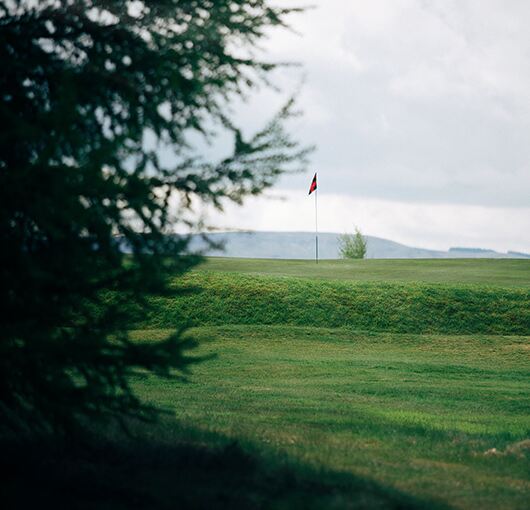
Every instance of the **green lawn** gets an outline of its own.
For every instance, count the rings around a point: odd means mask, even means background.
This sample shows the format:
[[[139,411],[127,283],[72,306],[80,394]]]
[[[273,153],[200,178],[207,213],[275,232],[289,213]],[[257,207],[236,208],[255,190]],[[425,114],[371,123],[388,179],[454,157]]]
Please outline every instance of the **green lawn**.
[[[202,341],[198,354],[217,354],[216,358],[195,366],[189,384],[161,382],[152,378],[137,384],[138,391],[147,399],[172,410],[180,423],[219,433],[266,450],[280,451],[304,465],[353,474],[423,500],[441,502],[457,508],[527,508],[530,492],[530,401],[529,337],[507,336],[460,336],[357,333],[337,328],[332,329],[277,326],[230,326],[198,329],[194,333]],[[134,332],[135,339],[153,339],[165,335],[163,330],[147,330]]]
[[[188,353],[204,360],[193,365],[187,381],[160,378],[140,372],[131,374],[131,382],[140,398],[168,410],[159,423],[126,422],[136,436],[123,435],[123,430],[91,423],[90,434],[64,438],[30,437],[28,442],[0,438],[0,500],[5,508],[181,509],[370,510],[529,509],[530,496],[530,261],[500,260],[381,260],[321,262],[224,259],[209,259],[204,265],[183,276],[175,277],[170,292],[149,298],[130,327],[133,342],[160,341],[184,323],[195,326],[183,334],[199,340],[197,350]],[[111,301],[117,297],[111,291],[101,296]]]
[[[191,473],[184,483],[169,480],[159,494],[188,485],[191,492],[204,495],[206,507],[222,500],[229,509],[239,500],[242,507],[277,508],[424,508],[527,509],[530,493],[530,261],[506,260],[385,260],[310,262],[210,258],[198,269],[174,280],[174,295],[152,297],[148,318],[134,325],[133,338],[139,342],[160,339],[183,320],[197,327],[190,331],[201,341],[196,354],[217,356],[194,366],[188,384],[149,377],[134,380],[139,396],[168,409],[176,421],[165,427],[174,435],[167,446],[186,444],[219,453],[198,455],[217,458],[205,464],[189,462],[183,470]],[[172,459],[181,459],[181,454],[168,453]],[[231,441],[237,441],[235,458]],[[218,461],[227,468],[216,468]]]
[[[504,259],[409,259],[379,260],[375,259],[359,260],[321,260],[317,266],[314,261],[296,260],[246,259],[210,257],[201,268],[214,271],[226,271],[250,274],[342,280],[393,282],[411,282],[471,284],[530,287],[530,260]]]

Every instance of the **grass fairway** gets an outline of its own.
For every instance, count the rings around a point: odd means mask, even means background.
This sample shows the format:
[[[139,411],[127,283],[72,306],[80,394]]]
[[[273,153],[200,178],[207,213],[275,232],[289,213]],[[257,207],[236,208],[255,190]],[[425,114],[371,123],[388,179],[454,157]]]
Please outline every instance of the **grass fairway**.
[[[205,270],[242,273],[260,275],[302,277],[303,278],[351,281],[386,282],[398,282],[402,283],[415,282],[453,284],[497,285],[507,287],[530,287],[530,260],[504,259],[401,259],[389,260],[377,259],[355,260],[321,260],[317,266],[314,261],[298,260],[246,259],[210,257],[200,269]]]
[[[211,434],[219,434],[263,455],[286,455],[300,472],[309,469],[355,477],[355,491],[347,484],[340,498],[321,500],[308,494],[302,509],[312,500],[313,507],[368,508],[442,507],[488,509],[527,509],[530,491],[530,261],[476,260],[325,261],[317,266],[312,262],[232,259],[215,258],[176,283],[176,288],[197,289],[194,293],[153,299],[154,308],[149,318],[133,335],[136,340],[160,339],[181,317],[199,326],[192,331],[201,341],[198,354],[217,354],[215,358],[196,366],[187,385],[149,378],[136,381],[140,395],[170,410],[182,427],[195,427],[209,435],[199,441],[216,443]],[[379,499],[380,491],[365,497],[359,488],[370,483],[394,490],[409,500]]]
[[[223,434],[268,450],[282,451],[303,464],[361,476],[425,501],[442,502],[457,508],[528,508],[530,445],[529,396],[530,392],[529,347],[528,338],[514,337],[381,334],[363,334],[337,329],[272,326],[200,328],[194,332],[202,341],[199,354],[217,354],[217,358],[196,366],[189,384],[163,383],[154,379],[143,380],[137,387],[143,396],[173,411],[180,422]],[[136,339],[162,337],[165,331],[135,331]]]
[[[182,508],[417,509],[529,509],[530,493],[530,260],[407,260],[325,261],[321,262],[211,258],[195,270],[174,279],[171,293],[151,297],[146,311],[131,328],[135,342],[160,340],[184,322],[193,328],[187,333],[200,340],[196,354],[210,359],[194,366],[188,383],[137,375],[133,382],[139,396],[170,411],[167,420],[147,432],[156,445],[109,447],[117,459],[111,470],[105,460],[83,466],[83,473],[105,472],[106,488],[119,485],[124,493],[151,501],[148,508],[172,508],[176,497]],[[96,486],[100,481],[82,475],[88,487]]]

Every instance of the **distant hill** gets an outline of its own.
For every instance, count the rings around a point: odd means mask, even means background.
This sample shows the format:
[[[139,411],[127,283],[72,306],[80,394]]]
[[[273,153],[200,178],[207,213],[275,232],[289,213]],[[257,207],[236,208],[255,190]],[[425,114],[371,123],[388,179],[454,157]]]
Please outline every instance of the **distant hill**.
[[[214,256],[253,258],[310,259],[314,258],[315,234],[306,232],[226,232],[209,234],[210,238],[216,242],[224,244],[224,250],[208,250],[206,254]],[[479,248],[452,248],[448,251],[439,251],[407,246],[390,240],[371,236],[365,236],[367,243],[367,258],[374,258],[519,258],[530,258],[530,254],[514,252],[503,253]],[[338,242],[338,234],[332,233],[319,233],[319,254],[321,259],[339,259]],[[191,247],[196,250],[204,249],[205,245],[200,236],[195,236]]]

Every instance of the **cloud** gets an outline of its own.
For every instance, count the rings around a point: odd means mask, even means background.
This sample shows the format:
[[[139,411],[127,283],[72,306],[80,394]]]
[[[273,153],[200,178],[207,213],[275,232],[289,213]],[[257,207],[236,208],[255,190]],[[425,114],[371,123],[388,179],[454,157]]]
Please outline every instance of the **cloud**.
[[[456,245],[530,251],[530,32],[527,27],[530,16],[530,2],[525,0],[314,0],[315,8],[291,18],[295,33],[273,29],[263,57],[273,61],[297,61],[304,68],[279,68],[272,81],[282,86],[283,94],[265,91],[235,109],[238,120],[249,132],[258,129],[297,87],[303,74],[306,81],[297,102],[306,115],[289,127],[295,136],[304,143],[318,145],[307,175],[284,176],[278,185],[285,200],[254,199],[241,209],[229,206],[226,216],[213,215],[214,222],[227,227],[266,230],[313,230],[313,203],[305,195],[313,171],[319,170],[321,229],[336,232],[351,230],[356,223],[367,233],[423,247],[445,249]],[[300,0],[282,0],[282,5],[300,5]]]
[[[330,191],[367,198],[504,207],[524,207],[530,203],[530,146],[528,139],[530,124],[530,35],[525,24],[530,17],[530,3],[520,1],[458,1],[382,0],[364,1],[322,0],[316,3],[317,8],[292,18],[294,27],[301,35],[273,32],[268,47],[273,59],[298,61],[304,64],[307,80],[299,103],[307,115],[298,130],[300,138],[318,146],[313,165],[327,178]],[[286,90],[292,89],[298,75],[281,71],[279,78]],[[297,179],[285,178],[281,187],[293,188],[299,185]],[[262,111],[275,100],[260,101]]]
[[[480,247],[504,251],[530,251],[527,232],[530,232],[530,208],[488,207],[471,205],[435,204],[350,197],[343,194],[324,193],[320,192],[318,199],[318,219],[320,232],[352,232],[357,225],[364,233],[390,239],[417,247],[445,250],[453,246]],[[288,190],[274,190],[265,196],[248,200],[243,208],[233,205],[228,206],[222,214],[209,211],[209,220],[220,229],[242,229],[267,231],[313,231],[315,227],[315,213],[313,196],[308,197],[305,188],[303,192]]]

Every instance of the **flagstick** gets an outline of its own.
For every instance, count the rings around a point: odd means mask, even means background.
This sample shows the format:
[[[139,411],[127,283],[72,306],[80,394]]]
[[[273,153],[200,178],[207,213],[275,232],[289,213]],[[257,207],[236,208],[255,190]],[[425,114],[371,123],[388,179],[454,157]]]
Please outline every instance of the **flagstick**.
[[[316,252],[315,250],[316,260],[316,264],[318,264],[318,213],[317,202],[318,188],[318,184],[317,187],[315,191],[315,244],[316,242],[315,246]]]

